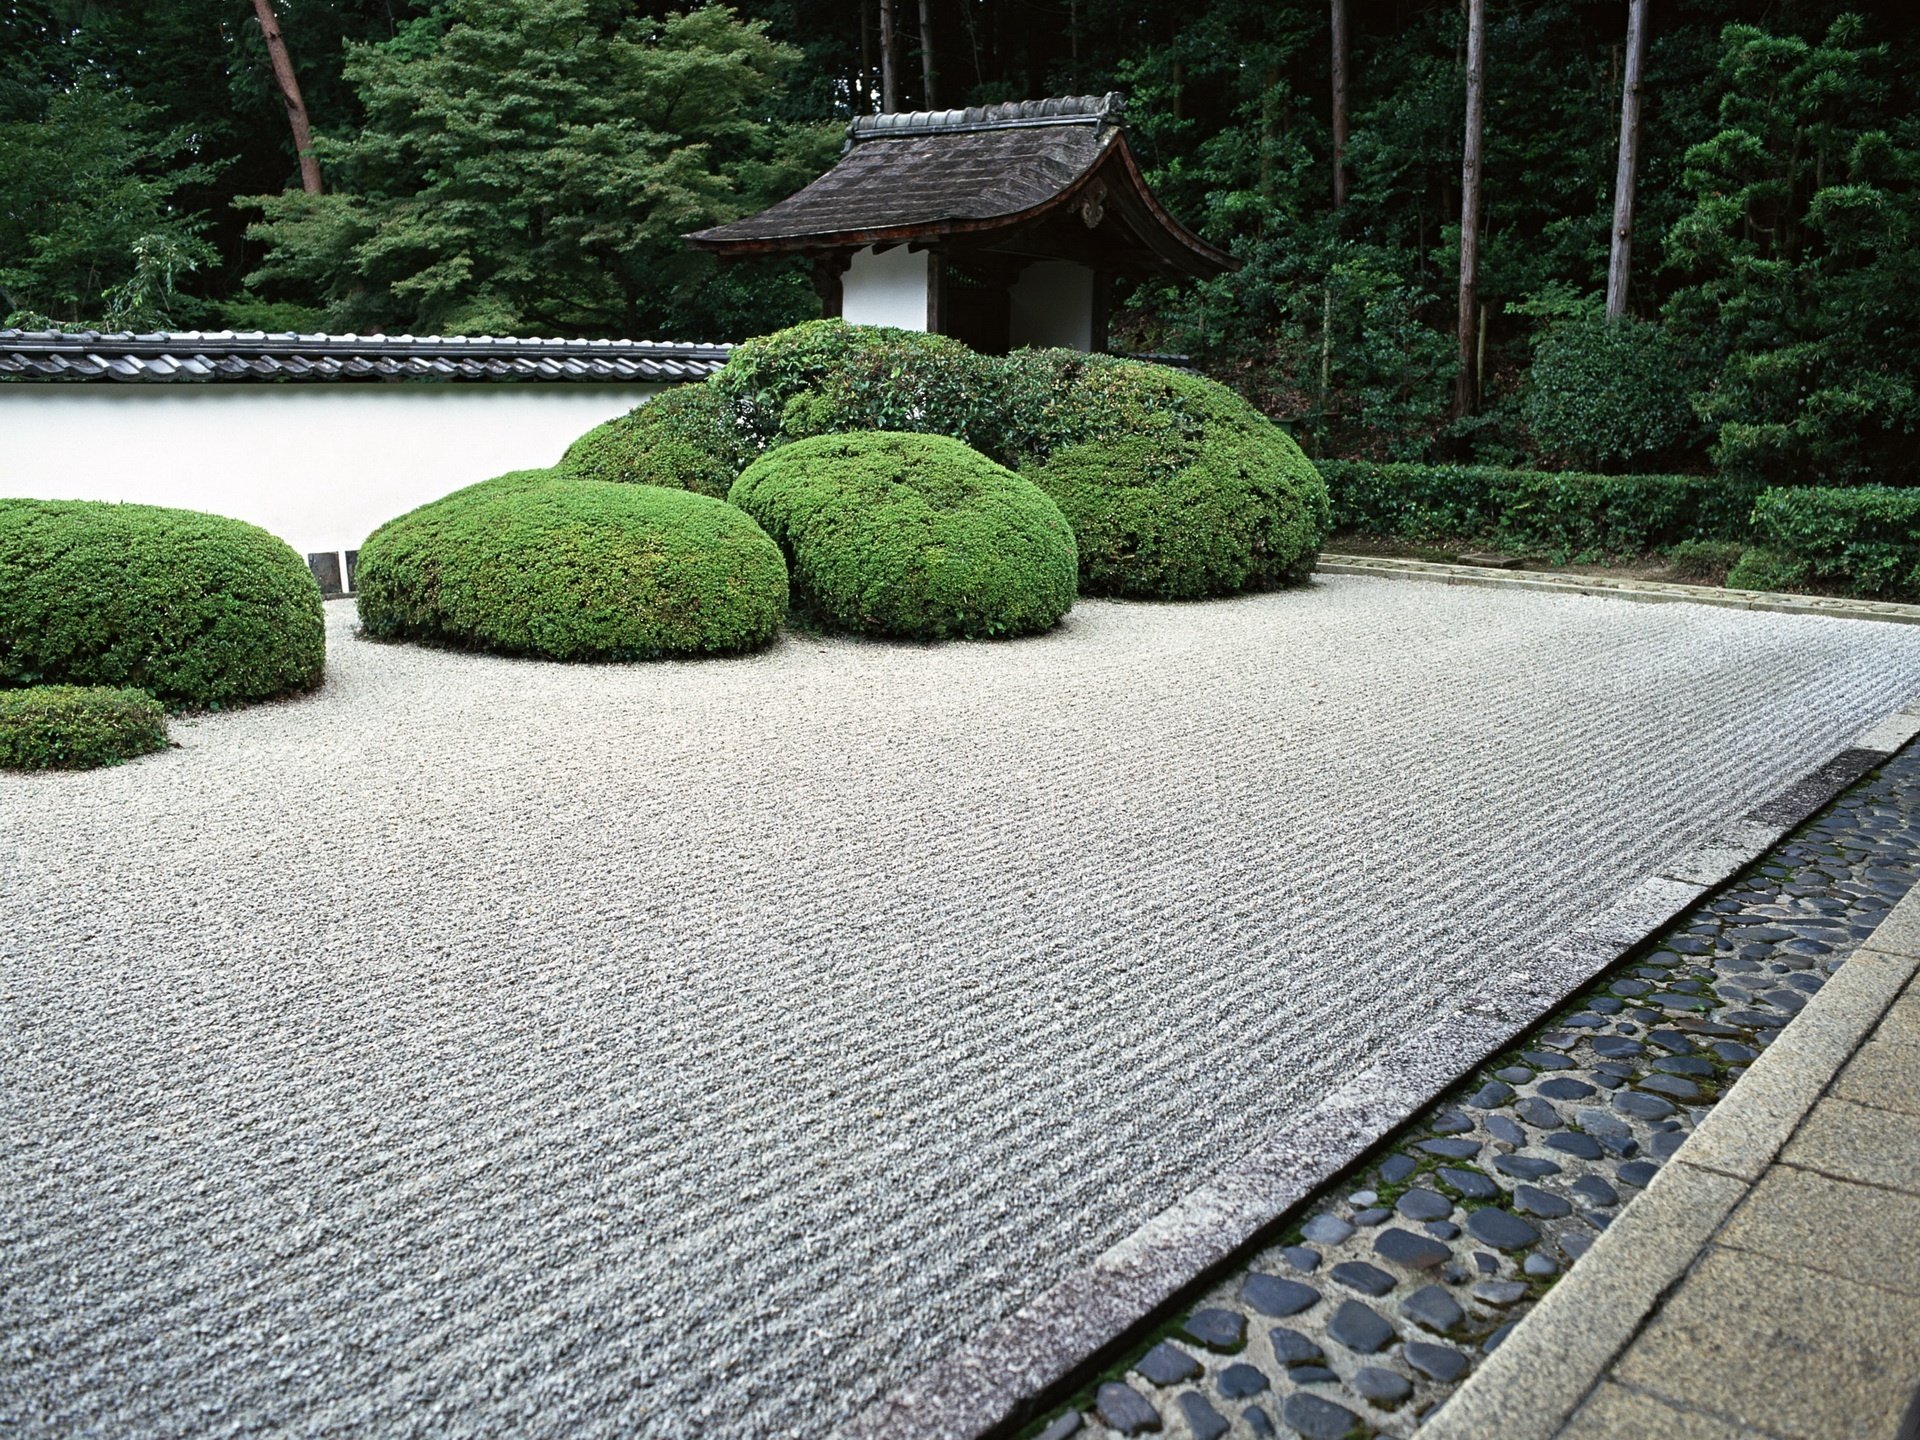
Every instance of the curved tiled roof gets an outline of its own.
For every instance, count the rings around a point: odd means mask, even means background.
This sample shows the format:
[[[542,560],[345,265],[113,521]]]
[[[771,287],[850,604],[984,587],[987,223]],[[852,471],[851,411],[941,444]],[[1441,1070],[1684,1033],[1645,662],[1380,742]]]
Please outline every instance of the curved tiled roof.
[[[52,380],[112,380],[128,382],[385,380],[504,381],[681,381],[701,379],[723,366],[731,346],[655,341],[459,337],[369,336],[247,332],[177,332],[149,334],[0,330],[0,376]]]

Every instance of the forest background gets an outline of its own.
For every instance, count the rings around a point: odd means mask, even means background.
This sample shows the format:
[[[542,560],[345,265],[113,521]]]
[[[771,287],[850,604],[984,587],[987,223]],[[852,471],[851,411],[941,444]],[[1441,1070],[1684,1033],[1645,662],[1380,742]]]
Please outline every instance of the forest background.
[[[849,113],[932,107],[1119,90],[1152,183],[1177,217],[1243,260],[1239,272],[1200,286],[1141,285],[1123,293],[1117,347],[1184,354],[1261,404],[1318,455],[1636,470],[1713,470],[1776,484],[1920,483],[1920,122],[1920,7],[1903,0],[1650,0],[1629,284],[1624,315],[1605,315],[1628,11],[1626,0],[1473,0],[1484,12],[1484,140],[1476,291],[1463,338],[1458,296],[1468,8],[1457,0],[742,0],[729,8],[579,0],[0,0],[0,314],[10,326],[261,329],[741,340],[817,313],[798,265],[719,266],[677,237],[787,195],[832,163]],[[1336,196],[1332,63],[1334,14],[1346,28],[1346,137]],[[274,61],[280,47],[312,137],[305,145]]]

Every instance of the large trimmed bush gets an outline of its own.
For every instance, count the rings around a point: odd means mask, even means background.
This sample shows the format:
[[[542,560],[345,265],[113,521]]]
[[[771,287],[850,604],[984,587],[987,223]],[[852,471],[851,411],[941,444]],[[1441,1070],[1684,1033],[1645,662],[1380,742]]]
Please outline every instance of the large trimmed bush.
[[[1325,461],[1318,464],[1332,495],[1334,531],[1423,542],[1472,542],[1515,553],[1544,553],[1559,562],[1652,554],[1690,539],[1742,539],[1757,490],[1750,483],[1713,476],[1591,474],[1510,470],[1477,466]]]
[[[722,398],[712,383],[685,384],[651,399],[631,412],[590,430],[571,445],[558,467],[583,478],[684,489],[722,499],[754,453],[724,416]]]
[[[1801,487],[1765,490],[1751,515],[1754,544],[1728,575],[1727,584],[1734,588],[1769,590],[1813,590],[1888,600],[1920,600],[1920,490],[1875,486],[1843,488]]]
[[[0,691],[0,770],[91,769],[111,765],[168,747],[166,714],[159,702],[142,690],[49,685]]]
[[[1315,468],[1286,434],[1226,386],[1167,367],[1065,350],[1015,355],[1008,364],[1009,388],[1014,395],[1052,394],[1051,402],[1036,414],[1023,405],[1026,444],[1033,454],[1021,471],[1058,503],[1078,538],[1082,592],[1142,598],[1192,599],[1300,583],[1310,575],[1329,520],[1327,488]]]
[[[747,515],[717,499],[683,490],[585,480],[560,471],[524,471],[482,482],[425,505],[380,527],[361,548],[357,572],[359,614],[367,633],[565,660],[614,660],[740,652],[761,646],[775,634],[785,616],[788,579],[780,551]]]
[[[244,522],[190,511],[97,502],[0,500],[0,688],[52,683],[142,688],[168,706],[227,707],[317,685],[324,666],[324,622],[318,586],[301,558],[281,540]]]
[[[950,437],[906,433],[874,432],[813,437],[773,449],[746,469],[732,488],[730,500],[758,520],[790,559],[795,602],[824,623],[850,631],[922,639],[1010,636],[1046,630],[1068,611],[1075,597],[1076,554],[1073,533],[1056,505],[1036,487]]]

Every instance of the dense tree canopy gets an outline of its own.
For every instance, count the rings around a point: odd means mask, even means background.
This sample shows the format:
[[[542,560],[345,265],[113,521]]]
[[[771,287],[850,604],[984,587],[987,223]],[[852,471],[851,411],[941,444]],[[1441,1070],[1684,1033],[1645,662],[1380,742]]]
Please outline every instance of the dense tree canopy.
[[[1710,465],[1774,480],[1916,481],[1915,294],[1920,11],[1894,0],[1652,0],[1628,322],[1604,321],[1626,0],[1487,0],[1486,125],[1475,414],[1453,416],[1464,21],[1459,0],[1351,0],[1346,203],[1333,196],[1329,4],[1313,0],[933,0],[905,7],[893,81],[908,108],[1121,88],[1153,182],[1175,213],[1244,260],[1240,272],[1198,287],[1142,286],[1124,298],[1119,344],[1184,351],[1258,401],[1320,454],[1638,467]],[[765,204],[826,164],[845,116],[880,102],[877,0],[738,0],[728,9],[638,0],[275,0],[316,133],[327,194],[300,194],[295,154],[251,0],[0,0],[0,309],[70,323],[208,323],[738,339],[807,315],[813,300],[798,266],[724,269],[679,247],[678,233]]]

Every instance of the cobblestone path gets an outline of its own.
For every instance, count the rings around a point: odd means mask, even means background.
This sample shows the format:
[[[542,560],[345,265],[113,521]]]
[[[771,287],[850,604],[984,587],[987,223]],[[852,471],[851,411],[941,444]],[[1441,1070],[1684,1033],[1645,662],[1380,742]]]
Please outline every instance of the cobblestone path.
[[[1609,973],[1514,1050],[1490,1061],[1365,1165],[1301,1210],[1277,1240],[1204,1294],[1170,1331],[1140,1345],[1127,1365],[1030,1430],[1050,1440],[1158,1433],[1195,1440],[1284,1436],[1340,1440],[1356,1435],[1405,1436],[1460,1383],[1690,1134],[1695,1124],[1920,876],[1920,745],[1914,745],[1849,791],[1724,890],[1673,924],[1644,955]]]

